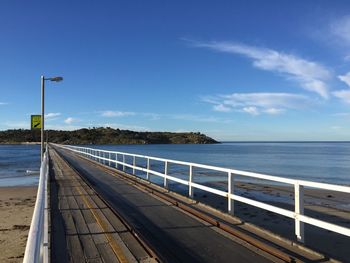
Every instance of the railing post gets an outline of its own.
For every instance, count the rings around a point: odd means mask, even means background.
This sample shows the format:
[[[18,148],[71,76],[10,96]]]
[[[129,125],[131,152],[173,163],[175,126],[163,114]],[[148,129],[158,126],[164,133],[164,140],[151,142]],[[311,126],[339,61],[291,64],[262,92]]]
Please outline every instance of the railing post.
[[[49,171],[48,172],[49,166],[48,168],[49,165],[48,162],[45,170],[45,192],[44,196],[45,200],[44,205],[44,224],[43,243],[43,263],[48,263],[48,256],[49,240],[49,235],[48,231],[49,226],[48,221],[49,214],[48,216],[49,211],[48,196]],[[48,161],[48,156],[46,156],[47,159],[47,163]],[[46,151],[47,155],[48,154],[47,152],[47,148]]]
[[[168,171],[168,161],[165,161],[164,177],[164,188],[168,188],[168,183],[167,179]]]
[[[133,156],[133,175],[135,175],[135,170],[136,162],[136,158],[137,157]]]
[[[234,201],[232,197],[231,199],[231,196],[234,192],[234,183],[233,174],[230,172],[228,172],[228,213],[232,214],[233,216],[234,212]]]
[[[117,163],[118,159],[118,153],[116,153],[115,156],[116,163],[115,164],[115,168],[118,169],[118,161]]]
[[[122,158],[123,162],[123,170],[125,173],[125,155],[123,153],[123,160]]]
[[[189,167],[189,197],[192,198],[193,198],[193,189],[192,185],[193,177],[193,167],[191,164]]]
[[[109,152],[109,166],[111,166],[111,152]]]
[[[147,158],[147,169],[146,180],[149,180],[149,176],[150,164],[150,160],[151,159]]]
[[[303,243],[305,242],[304,231],[304,223],[300,221],[299,216],[304,214],[304,200],[303,202],[304,196],[304,186],[300,185],[298,181],[294,184],[295,196],[295,234],[297,238],[298,241]]]

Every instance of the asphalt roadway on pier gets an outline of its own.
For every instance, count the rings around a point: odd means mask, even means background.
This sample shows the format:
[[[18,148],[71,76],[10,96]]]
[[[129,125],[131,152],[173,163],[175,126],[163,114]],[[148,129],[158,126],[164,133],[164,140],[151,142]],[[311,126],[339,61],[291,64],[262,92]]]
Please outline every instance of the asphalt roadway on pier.
[[[97,167],[90,162],[77,157],[70,152],[55,147],[62,157],[77,171],[86,178],[96,191],[134,228],[138,231],[147,242],[157,253],[161,261],[168,262],[252,262],[271,262],[266,258],[237,243],[213,229],[214,227],[204,223],[168,204],[146,193],[131,185],[124,180],[108,173]]]

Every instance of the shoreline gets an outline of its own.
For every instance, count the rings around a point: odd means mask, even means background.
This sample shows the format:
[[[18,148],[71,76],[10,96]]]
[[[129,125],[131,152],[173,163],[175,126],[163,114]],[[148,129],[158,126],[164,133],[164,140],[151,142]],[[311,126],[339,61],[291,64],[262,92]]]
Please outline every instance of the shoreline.
[[[35,203],[37,191],[37,186],[4,186],[0,188],[0,249],[3,253],[0,253],[0,262],[22,262],[31,221]]]
[[[0,145],[41,145],[41,142],[0,142]]]
[[[349,194],[313,189],[305,189],[305,215],[321,220],[350,228],[350,213]],[[238,218],[244,222],[249,223],[282,237],[293,241],[297,241],[294,233],[294,220],[266,210],[239,202],[235,201],[234,207],[235,211],[234,216]],[[314,250],[341,261],[347,261],[350,256],[349,245],[349,237],[313,226],[305,224],[305,245]],[[289,210],[294,211],[294,188],[290,187],[263,184],[243,183],[235,183],[235,191],[238,195]],[[194,200],[214,208],[227,214],[227,198],[203,191],[199,189],[194,189]],[[171,191],[187,196],[188,192],[188,188],[174,184],[169,185],[170,192]],[[216,188],[223,188],[223,183],[216,182]],[[215,187],[213,182],[209,185]]]

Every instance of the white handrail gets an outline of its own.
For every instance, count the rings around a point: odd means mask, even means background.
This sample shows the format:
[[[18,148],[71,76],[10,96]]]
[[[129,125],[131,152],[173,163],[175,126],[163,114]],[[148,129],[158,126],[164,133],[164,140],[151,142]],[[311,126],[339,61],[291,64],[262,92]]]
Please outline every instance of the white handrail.
[[[234,214],[234,200],[238,201],[291,218],[295,220],[295,234],[299,242],[304,242],[304,223],[306,223],[350,237],[350,230],[349,228],[330,223],[304,215],[304,186],[319,189],[346,193],[350,193],[350,187],[346,186],[292,179],[238,170],[214,166],[168,159],[122,152],[101,150],[94,148],[81,147],[68,145],[56,145],[56,146],[70,150],[74,152],[79,153],[87,157],[105,164],[108,162],[109,166],[113,163],[117,169],[119,163],[122,167],[122,171],[125,171],[125,167],[131,168],[135,176],[135,170],[146,172],[148,181],[150,174],[164,178],[164,188],[168,185],[168,180],[176,182],[185,185],[189,186],[189,195],[192,199],[194,188],[203,190],[224,197],[228,198],[228,212]],[[295,208],[294,211],[284,209],[265,203],[234,194],[234,177],[236,175],[249,177],[262,180],[266,180],[293,185],[294,189]],[[193,182],[193,167],[227,173],[228,179],[228,190],[224,191]],[[168,168],[170,164],[177,164],[189,167],[189,179],[187,180],[177,178],[168,174]],[[151,169],[150,160],[163,162],[165,167],[164,172],[155,171]],[[147,167],[145,168],[136,165],[136,158],[147,160]],[[125,156],[133,156],[132,163],[127,163]],[[108,153],[109,158],[104,157],[102,154]],[[122,161],[117,160],[120,155],[122,156]],[[115,159],[110,158],[115,154]]]
[[[36,201],[32,218],[25,251],[23,263],[48,262],[48,206],[47,187],[49,172],[49,167],[48,152],[47,147],[41,164],[39,182]]]

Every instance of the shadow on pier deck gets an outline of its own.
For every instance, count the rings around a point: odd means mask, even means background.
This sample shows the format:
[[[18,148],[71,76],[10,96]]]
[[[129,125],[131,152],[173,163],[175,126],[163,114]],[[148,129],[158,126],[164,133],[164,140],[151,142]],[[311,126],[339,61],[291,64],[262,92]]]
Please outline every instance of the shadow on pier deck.
[[[151,251],[147,250],[133,234],[129,231],[125,225],[101,199],[63,159],[54,151],[50,151],[50,169],[51,180],[50,184],[51,198],[51,262],[150,262],[155,261],[152,255]]]
[[[182,201],[175,196],[174,202],[169,197],[165,199],[156,194],[157,190],[150,185],[150,190],[139,186],[136,181],[128,180],[127,175],[110,168],[103,167],[99,164],[62,149],[51,147],[50,151],[51,185],[51,262],[150,262],[154,261],[165,262],[325,262],[329,260],[319,254],[289,246],[278,241],[267,242],[256,233],[250,236],[234,229],[234,224],[217,215],[213,215],[211,211],[204,211],[208,220],[198,217],[188,209],[180,209]],[[228,226],[226,230],[219,225],[218,218]]]

